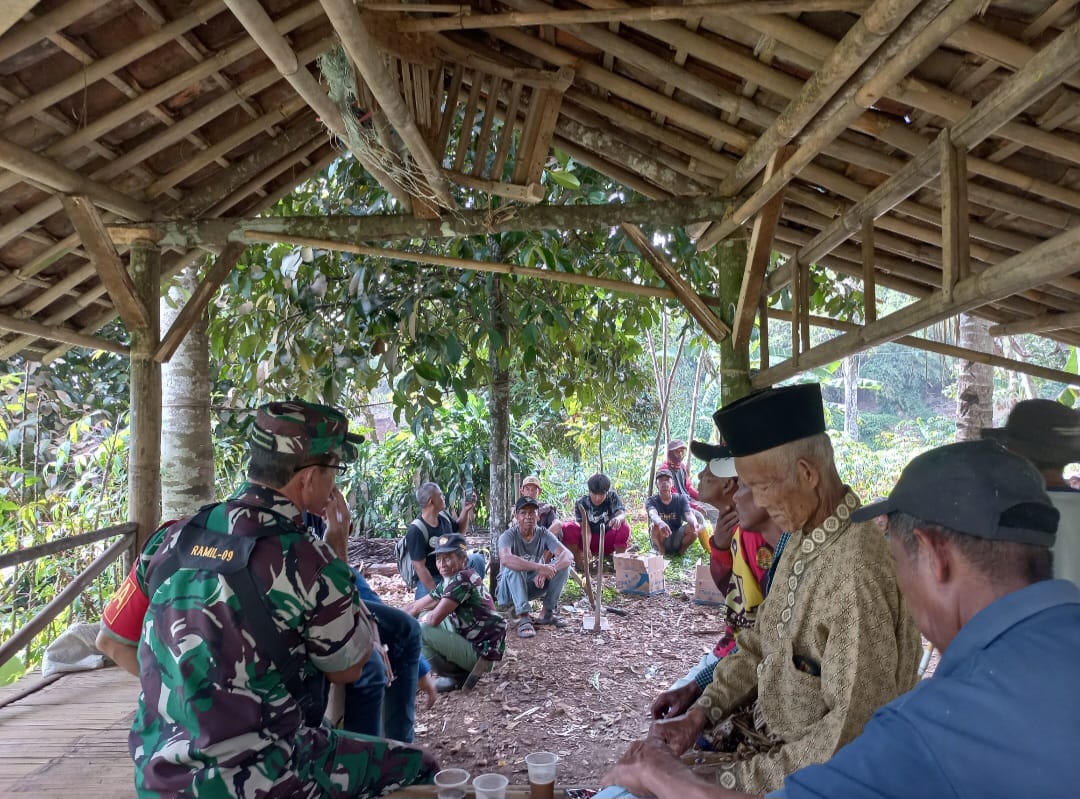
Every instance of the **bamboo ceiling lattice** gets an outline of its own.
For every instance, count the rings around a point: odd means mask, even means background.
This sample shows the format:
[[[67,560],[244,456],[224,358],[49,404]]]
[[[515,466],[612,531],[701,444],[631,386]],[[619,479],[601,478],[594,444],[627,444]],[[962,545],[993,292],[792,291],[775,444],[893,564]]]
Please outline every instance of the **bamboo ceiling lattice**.
[[[449,182],[526,204],[541,200],[539,181],[553,145],[658,204],[657,224],[690,224],[701,249],[733,236],[750,237],[750,256],[732,334],[743,339],[769,295],[790,284],[796,299],[805,298],[815,264],[864,280],[868,298],[880,284],[919,298],[902,312],[878,320],[869,302],[863,327],[847,327],[830,343],[808,350],[809,307],[795,302],[796,360],[766,369],[755,379],[761,385],[966,311],[991,319],[997,335],[1034,331],[1080,345],[1080,12],[1077,0],[778,0],[647,3],[622,0],[478,0],[456,3],[265,0],[50,0],[4,5],[0,23],[0,355],[52,359],[72,345],[125,350],[126,338],[106,341],[96,333],[113,318],[139,323],[122,282],[128,241],[149,234],[167,246],[165,273],[244,238],[252,216],[332,161],[359,117],[408,175],[365,153],[356,156],[418,218],[442,217],[449,232],[460,215],[449,192]],[[339,46],[353,65],[358,113],[330,100],[315,59]],[[718,199],[728,212],[706,216],[678,213],[679,200]],[[354,238],[346,220],[328,219],[325,240]],[[688,285],[675,292],[702,313]],[[273,220],[260,220],[258,236],[274,235]],[[384,242],[374,225],[366,241]]]

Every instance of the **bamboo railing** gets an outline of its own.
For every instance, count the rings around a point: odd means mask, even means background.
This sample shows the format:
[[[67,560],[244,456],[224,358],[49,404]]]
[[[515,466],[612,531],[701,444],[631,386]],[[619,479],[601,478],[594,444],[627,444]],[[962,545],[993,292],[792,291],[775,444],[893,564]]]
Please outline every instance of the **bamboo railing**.
[[[77,576],[33,617],[0,646],[0,668],[19,651],[24,648],[63,611],[69,607],[100,574],[134,543],[137,526],[133,521],[86,533],[57,539],[43,544],[7,553],[0,554],[0,569],[10,567],[104,540],[112,537],[119,536],[112,544]]]

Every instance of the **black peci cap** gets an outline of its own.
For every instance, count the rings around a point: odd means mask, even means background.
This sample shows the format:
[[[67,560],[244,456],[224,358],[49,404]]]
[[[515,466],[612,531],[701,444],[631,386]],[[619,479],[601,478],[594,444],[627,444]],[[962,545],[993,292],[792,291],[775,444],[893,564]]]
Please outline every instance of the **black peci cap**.
[[[753,393],[719,409],[713,415],[714,421],[732,456],[743,457],[755,454],[798,440],[826,432],[820,384],[810,383],[763,390]]]
[[[1060,465],[1080,461],[1080,414],[1056,401],[1043,399],[1033,399],[1019,402],[1012,409],[1003,428],[982,428],[982,438],[991,438],[999,441],[1011,450],[1038,463]]]

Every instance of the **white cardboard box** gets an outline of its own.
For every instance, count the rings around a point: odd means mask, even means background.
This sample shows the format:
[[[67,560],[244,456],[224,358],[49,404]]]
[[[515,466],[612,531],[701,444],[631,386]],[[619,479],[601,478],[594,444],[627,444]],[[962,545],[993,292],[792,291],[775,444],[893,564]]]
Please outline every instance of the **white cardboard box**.
[[[717,587],[712,577],[708,563],[696,566],[695,579],[694,602],[698,604],[719,606],[725,604],[725,597]]]
[[[661,555],[635,555],[614,554],[616,588],[623,594],[650,595],[662,593],[666,590],[664,573],[665,561]]]

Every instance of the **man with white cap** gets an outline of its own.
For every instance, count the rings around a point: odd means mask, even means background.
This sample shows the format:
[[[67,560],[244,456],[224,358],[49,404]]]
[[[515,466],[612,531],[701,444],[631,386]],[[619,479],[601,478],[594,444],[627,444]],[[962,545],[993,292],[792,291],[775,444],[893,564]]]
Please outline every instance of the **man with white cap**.
[[[819,385],[806,384],[758,392],[718,410],[713,418],[732,455],[740,478],[752,489],[754,499],[792,538],[774,576],[775,588],[759,610],[756,626],[739,634],[739,649],[718,663],[712,683],[685,716],[654,721],[649,737],[662,742],[677,756],[686,752],[706,728],[726,721],[730,715],[751,702],[760,737],[769,743],[751,752],[722,755],[690,753],[690,758],[706,764],[716,783],[723,788],[759,791],[776,789],[787,774],[812,763],[822,762],[857,735],[874,710],[914,686],[921,651],[919,635],[897,587],[895,567],[884,541],[872,524],[855,524],[850,515],[861,502],[839,478],[826,428]]]
[[[1002,799],[1075,796],[1080,778],[1080,693],[1076,689],[1076,665],[1080,660],[1080,589],[1068,581],[1052,579],[1051,553],[1058,517],[1035,467],[991,440],[955,443],[923,453],[907,465],[888,499],[853,511],[851,518],[860,523],[875,518],[895,562],[898,582],[924,634],[944,653],[933,677],[878,710],[855,739],[826,762],[796,770],[771,797],[798,799],[833,797],[892,799],[921,796],[937,799]],[[661,799],[728,799],[747,795],[723,790],[701,779],[665,748],[641,741],[607,775],[612,783]],[[606,789],[598,797],[626,796],[624,792]]]

